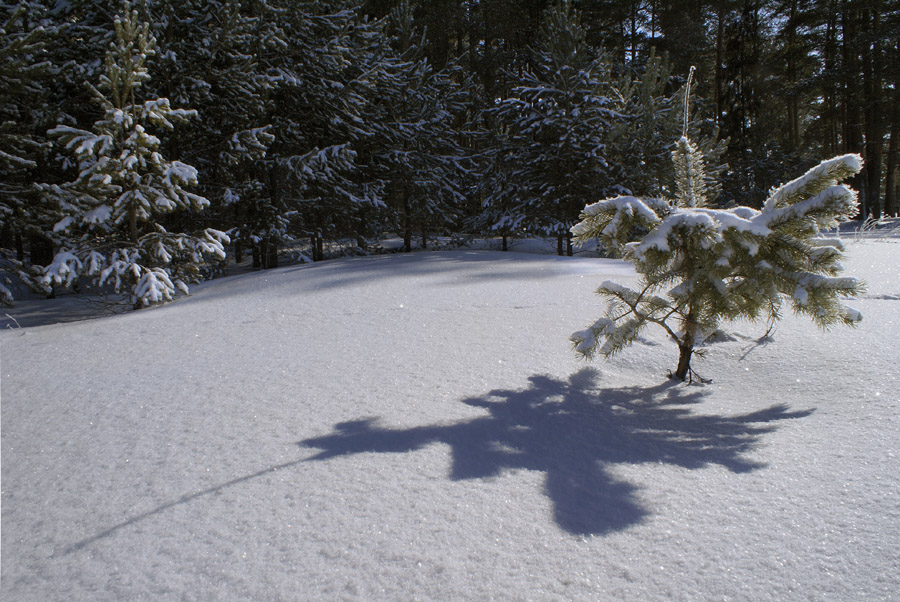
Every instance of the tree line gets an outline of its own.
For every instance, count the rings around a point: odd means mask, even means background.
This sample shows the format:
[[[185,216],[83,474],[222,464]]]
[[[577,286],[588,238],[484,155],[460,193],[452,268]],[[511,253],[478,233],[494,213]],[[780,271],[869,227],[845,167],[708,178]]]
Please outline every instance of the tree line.
[[[302,239],[309,260],[324,259],[331,241],[343,241],[349,252],[367,252],[385,233],[397,233],[407,250],[438,235],[467,233],[508,238],[531,235],[556,237],[559,253],[572,253],[570,229],[585,204],[619,193],[666,197],[675,189],[670,156],[681,131],[684,84],[691,65],[698,66],[689,127],[708,167],[710,197],[719,205],[761,205],[773,185],[835,153],[860,153],[866,165],[851,183],[860,193],[862,216],[896,215],[900,150],[900,3],[892,0],[629,1],[571,0],[141,0],[123,4],[90,0],[0,3],[3,26],[0,47],[0,246],[21,277],[45,291],[89,281],[129,292],[136,306],[169,299],[190,282],[208,275],[225,256],[251,255],[255,267],[276,267],[280,249]]]

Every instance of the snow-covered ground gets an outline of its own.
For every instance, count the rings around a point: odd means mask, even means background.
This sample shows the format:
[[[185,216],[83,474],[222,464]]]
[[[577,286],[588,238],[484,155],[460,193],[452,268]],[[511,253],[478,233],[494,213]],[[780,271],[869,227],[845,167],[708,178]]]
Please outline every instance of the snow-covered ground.
[[[865,297],[851,303],[865,314],[860,328],[823,332],[789,313],[769,342],[757,341],[765,327],[739,323],[694,366],[714,383],[702,387],[666,381],[677,351],[656,332],[612,362],[589,365],[577,362],[566,337],[603,313],[593,291],[603,279],[633,279],[626,264],[610,260],[465,250],[345,259],[237,276],[196,286],[193,296],[168,306],[89,321],[5,330],[0,335],[0,394],[2,398],[2,597],[3,601],[252,600],[892,600],[900,596],[900,239],[852,241],[846,271],[869,281]]]

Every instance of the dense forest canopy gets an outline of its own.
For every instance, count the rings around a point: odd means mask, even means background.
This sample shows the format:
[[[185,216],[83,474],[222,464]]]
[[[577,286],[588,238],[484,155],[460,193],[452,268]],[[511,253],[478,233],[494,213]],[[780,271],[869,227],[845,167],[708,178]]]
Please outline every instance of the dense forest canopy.
[[[203,263],[251,253],[256,267],[274,267],[284,246],[303,240],[309,260],[324,259],[331,240],[364,252],[386,234],[399,234],[408,249],[440,234],[482,234],[503,238],[530,235],[556,237],[560,253],[571,252],[571,228],[583,206],[613,193],[667,196],[673,185],[669,156],[681,132],[680,97],[690,66],[697,67],[690,131],[708,163],[715,204],[760,206],[771,188],[825,158],[842,153],[860,153],[866,165],[850,184],[860,192],[861,217],[897,214],[900,141],[900,2],[894,0],[631,0],[138,0],[128,3],[88,0],[29,0],[0,4],[0,214],[3,252],[37,287],[73,283],[86,276],[99,283],[149,273],[163,283],[148,293],[135,276],[129,284],[137,305],[166,297],[165,277],[196,278],[209,274]]]

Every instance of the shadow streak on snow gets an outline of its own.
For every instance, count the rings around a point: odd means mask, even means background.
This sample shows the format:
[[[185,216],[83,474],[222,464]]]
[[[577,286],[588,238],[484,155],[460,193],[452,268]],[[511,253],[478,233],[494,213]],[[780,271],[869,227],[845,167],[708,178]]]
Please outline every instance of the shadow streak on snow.
[[[110,536],[124,528],[131,526],[171,508],[190,502],[198,498],[210,495],[245,482],[253,480],[278,471],[296,466],[302,463],[304,459],[299,459],[266,468],[257,472],[233,479],[227,482],[190,494],[184,495],[177,499],[159,506],[114,525],[101,532],[73,544],[62,550],[61,554],[65,555],[79,551],[89,545]]]
[[[699,402],[704,390],[667,383],[653,388],[597,389],[597,370],[584,369],[571,376],[567,383],[547,376],[531,376],[529,387],[521,390],[496,390],[480,397],[465,399],[463,403],[488,409],[489,415],[460,423],[400,429],[380,428],[372,418],[337,424],[333,434],[301,441],[299,445],[323,450],[309,461],[366,452],[404,453],[438,442],[450,445],[453,460],[450,479],[457,480],[491,477],[511,468],[546,472],[545,493],[553,503],[556,524],[572,534],[606,534],[640,523],[648,513],[637,498],[635,485],[614,477],[608,469],[617,464],[663,463],[693,469],[717,463],[735,473],[746,472],[764,466],[744,457],[765,433],[775,430],[774,421],[808,416],[813,410],[791,412],[784,404],[740,416],[696,415],[683,406]]]

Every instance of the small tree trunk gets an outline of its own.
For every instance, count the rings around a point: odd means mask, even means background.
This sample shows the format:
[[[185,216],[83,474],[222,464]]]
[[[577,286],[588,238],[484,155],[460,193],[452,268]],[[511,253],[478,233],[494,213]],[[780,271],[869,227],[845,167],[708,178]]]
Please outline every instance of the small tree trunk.
[[[404,230],[404,251],[408,253],[412,250],[411,244],[412,238],[412,234],[411,229],[407,227]]]
[[[694,318],[692,309],[688,314],[684,322],[684,334],[682,338],[678,343],[679,351],[679,362],[674,377],[684,382],[691,373],[690,363],[696,340],[697,325]]]
[[[131,242],[137,243],[138,239],[137,216],[137,208],[133,201],[129,207],[128,214],[129,231]]]
[[[678,379],[682,381],[686,380],[691,369],[690,364],[694,346],[695,338],[692,332],[687,332],[679,346],[679,357],[678,366],[674,375]]]
[[[12,248],[14,243],[13,242],[13,232],[11,227],[8,222],[3,224],[2,229],[0,229],[0,247],[5,248]]]
[[[45,237],[39,234],[31,234],[29,237],[30,259],[30,264],[37,266],[48,266],[53,261],[54,255],[54,247],[52,241]]]
[[[508,236],[504,233],[502,236],[502,251],[508,251]]]
[[[316,232],[315,251],[315,261],[324,261],[325,257],[324,248],[324,237],[320,230]]]
[[[24,262],[25,258],[25,253],[24,240],[22,234],[19,232],[17,230],[14,236],[14,241],[16,252],[17,261]]]
[[[900,77],[895,77],[895,86],[893,99],[891,111],[890,140],[887,150],[885,180],[885,212],[892,216],[900,213],[900,202],[898,202],[898,184],[897,179],[900,168]],[[896,57],[900,57],[900,41],[894,51]]]
[[[412,249],[412,210],[410,198],[410,193],[407,187],[404,184],[401,193],[403,212],[403,227],[404,249],[408,254]]]
[[[898,202],[898,192],[897,177],[900,170],[900,126],[897,121],[891,133],[891,137],[887,155],[887,162],[885,181],[885,212],[891,216],[897,215],[900,210],[900,202]]]
[[[278,267],[278,246],[277,241],[267,237],[264,248],[265,252],[264,257],[264,269],[272,269]]]

